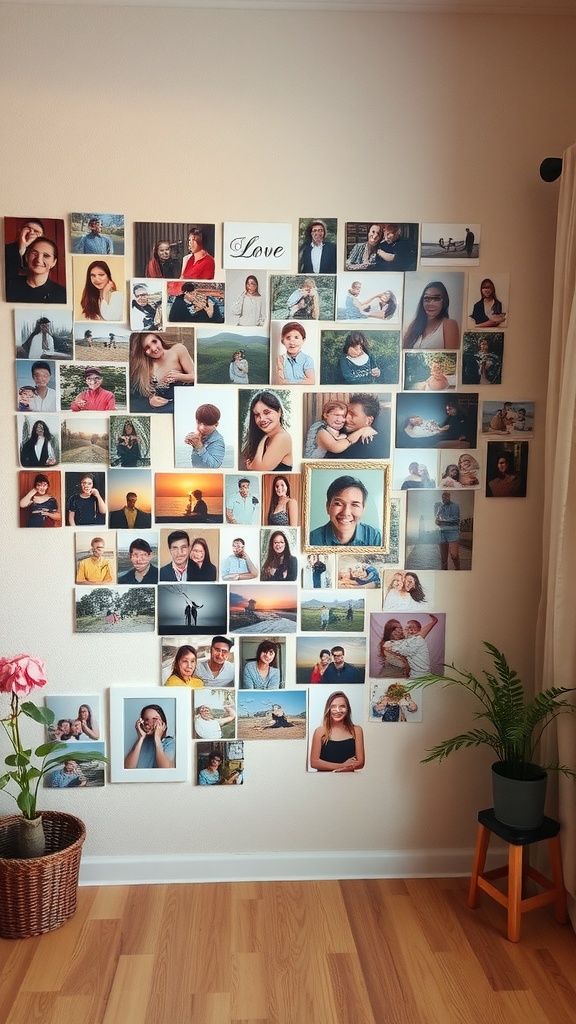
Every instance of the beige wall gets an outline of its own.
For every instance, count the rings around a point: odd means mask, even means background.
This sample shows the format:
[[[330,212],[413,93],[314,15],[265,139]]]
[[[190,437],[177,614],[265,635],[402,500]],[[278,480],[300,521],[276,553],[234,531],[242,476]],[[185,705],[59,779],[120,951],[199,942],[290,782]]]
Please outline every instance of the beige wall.
[[[576,75],[573,59],[576,19],[277,13],[1,6],[0,15],[2,213],[62,216],[75,209],[124,210],[128,226],[134,220],[290,220],[316,213],[360,220],[374,215],[421,221],[471,221],[482,225],[482,270],[511,272],[511,323],[506,342],[503,394],[536,400],[538,429],[543,429],[557,187],[539,181],[539,161],[574,142]],[[89,824],[88,855],[273,853],[283,851],[406,851],[445,849],[471,846],[477,810],[489,803],[488,754],[465,752],[444,766],[418,764],[426,747],[469,724],[466,702],[450,690],[427,695],[423,724],[396,729],[367,726],[367,766],[362,776],[308,776],[303,743],[255,744],[248,750],[245,787],[209,793],[186,784],[113,785],[85,794],[44,793],[43,805],[77,812]],[[103,691],[112,684],[154,684],[159,678],[159,638],[83,637],[73,634],[73,533],[68,530],[42,532],[17,530],[12,311],[2,302],[0,361],[5,398],[0,409],[4,527],[1,653],[26,650],[46,658],[52,693]],[[473,572],[437,576],[437,607],[447,612],[447,658],[473,668],[480,668],[479,643],[484,638],[502,646],[531,683],[536,609],[539,596],[542,432],[531,442],[527,499],[489,502],[478,494]],[[157,468],[171,468],[170,423],[155,423],[153,458]],[[0,813],[11,809],[0,793]]]

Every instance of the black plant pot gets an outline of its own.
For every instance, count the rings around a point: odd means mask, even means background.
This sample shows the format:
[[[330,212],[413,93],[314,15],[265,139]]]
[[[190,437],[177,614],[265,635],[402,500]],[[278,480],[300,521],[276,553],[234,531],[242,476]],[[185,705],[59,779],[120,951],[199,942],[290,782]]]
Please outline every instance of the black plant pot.
[[[498,821],[511,827],[527,830],[539,828],[543,823],[547,783],[547,772],[539,766],[534,764],[527,765],[527,778],[520,780],[510,777],[506,762],[497,761],[492,766],[494,814]]]

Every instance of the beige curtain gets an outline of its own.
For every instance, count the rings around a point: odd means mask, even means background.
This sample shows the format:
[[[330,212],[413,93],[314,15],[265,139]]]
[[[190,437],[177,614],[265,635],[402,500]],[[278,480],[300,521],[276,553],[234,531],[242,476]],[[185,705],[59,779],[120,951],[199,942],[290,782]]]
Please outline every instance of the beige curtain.
[[[543,690],[552,685],[575,686],[576,682],[576,413],[576,144],[564,153],[559,198],[545,442],[545,499],[543,529],[543,575],[537,634],[538,646],[536,662]],[[551,772],[549,784],[551,789],[551,811],[560,818],[565,881],[571,918],[576,928],[576,781]],[[544,758],[576,767],[576,713],[561,715],[557,720],[557,731],[552,724],[545,735]]]

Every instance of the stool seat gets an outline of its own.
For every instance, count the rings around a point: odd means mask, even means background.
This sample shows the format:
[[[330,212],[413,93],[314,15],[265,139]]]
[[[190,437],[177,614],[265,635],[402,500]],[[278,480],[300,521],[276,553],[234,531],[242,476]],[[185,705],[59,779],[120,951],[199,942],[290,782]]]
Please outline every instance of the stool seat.
[[[468,905],[473,908],[477,907],[479,890],[483,891],[507,909],[507,936],[510,941],[519,942],[521,914],[553,902],[555,906],[555,917],[561,923],[567,923],[566,895],[563,880],[560,843],[559,839],[560,823],[546,816],[538,829],[524,830],[505,825],[495,818],[493,807],[478,812],[478,831],[468,898]],[[548,841],[549,858],[552,878],[548,878],[529,865],[524,857],[524,848],[544,840]],[[505,866],[484,872],[487,851],[492,832],[508,844],[508,862]],[[528,877],[546,891],[530,897],[522,898],[523,884]],[[508,876],[507,893],[503,892],[492,884],[491,880]]]

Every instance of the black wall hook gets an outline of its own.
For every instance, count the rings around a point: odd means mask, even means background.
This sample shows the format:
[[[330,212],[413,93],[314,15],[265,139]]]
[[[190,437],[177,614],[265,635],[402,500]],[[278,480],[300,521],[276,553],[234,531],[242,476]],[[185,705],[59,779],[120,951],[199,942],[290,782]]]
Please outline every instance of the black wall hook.
[[[562,172],[562,158],[554,157],[550,157],[543,160],[540,166],[540,175],[543,180],[547,182],[551,182],[557,180],[560,176]]]

